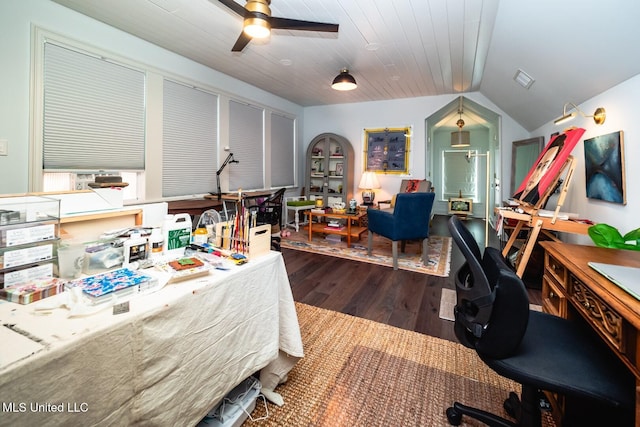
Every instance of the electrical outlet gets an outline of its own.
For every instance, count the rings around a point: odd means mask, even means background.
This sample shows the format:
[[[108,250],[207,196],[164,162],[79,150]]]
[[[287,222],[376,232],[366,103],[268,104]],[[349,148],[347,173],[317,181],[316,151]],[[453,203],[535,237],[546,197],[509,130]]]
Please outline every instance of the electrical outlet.
[[[0,156],[8,156],[8,140],[6,139],[0,139]]]

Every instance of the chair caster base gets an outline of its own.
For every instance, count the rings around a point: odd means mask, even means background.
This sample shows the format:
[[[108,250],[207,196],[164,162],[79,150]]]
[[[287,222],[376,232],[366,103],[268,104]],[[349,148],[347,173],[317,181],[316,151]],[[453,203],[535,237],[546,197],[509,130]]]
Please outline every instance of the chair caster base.
[[[521,404],[519,396],[514,392],[510,392],[509,397],[504,401],[503,406],[504,410],[506,411],[508,415],[515,419],[519,420],[521,415]]]
[[[461,424],[462,416],[463,414],[457,410],[453,407],[449,407],[446,411],[446,415],[449,423],[454,426],[458,426]]]

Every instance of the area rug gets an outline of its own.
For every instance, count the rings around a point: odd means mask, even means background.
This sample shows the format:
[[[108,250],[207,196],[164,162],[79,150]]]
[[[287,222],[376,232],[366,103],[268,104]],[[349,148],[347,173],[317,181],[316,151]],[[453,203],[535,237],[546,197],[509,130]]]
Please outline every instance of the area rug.
[[[519,385],[496,374],[484,365],[474,351],[456,343],[360,318],[303,304],[296,303],[305,354],[289,374],[287,382],[275,388],[283,396],[285,404],[281,408],[269,403],[267,418],[256,422],[248,420],[242,426],[288,426],[344,427],[363,426],[449,426],[445,412],[454,400],[469,403],[484,410],[506,416],[501,404],[511,391],[521,392]],[[264,405],[259,404],[251,415],[254,420],[267,415]],[[484,425],[465,417],[462,424],[466,426]],[[546,420],[543,425],[551,426]]]
[[[342,241],[336,242],[328,240],[321,234],[314,234],[310,243],[308,239],[308,233],[302,230],[298,232],[292,232],[290,236],[282,239],[281,246],[285,248],[310,252],[392,267],[393,261],[391,254],[391,241],[375,235],[371,257],[367,253],[367,239],[365,234],[361,241],[353,240],[351,248],[347,248],[345,237]],[[446,278],[449,274],[451,251],[451,237],[431,236],[429,240],[428,251],[428,264],[423,264],[420,253],[420,242],[408,242],[404,254],[399,249],[398,260],[398,268]]]

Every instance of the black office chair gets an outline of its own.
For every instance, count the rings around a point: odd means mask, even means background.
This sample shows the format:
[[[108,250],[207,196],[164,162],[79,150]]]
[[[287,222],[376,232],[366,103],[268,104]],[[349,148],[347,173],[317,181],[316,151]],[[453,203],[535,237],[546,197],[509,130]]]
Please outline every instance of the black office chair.
[[[504,410],[517,421],[513,422],[493,414],[455,402],[446,412],[450,424],[459,425],[464,414],[492,426],[541,426],[540,390],[561,394],[569,401],[576,399],[580,401],[580,411],[573,412],[569,407],[562,425],[603,425],[633,425],[633,409],[635,405],[635,382],[631,373],[583,322],[572,321],[537,311],[530,311],[527,292],[522,281],[507,264],[497,248],[487,247],[482,253],[472,234],[456,216],[449,218],[448,227],[455,242],[467,261],[455,275],[457,302],[454,310],[455,320],[454,329],[457,337],[463,345],[475,349],[482,361],[497,373],[522,385],[521,400],[513,391],[504,402]],[[580,415],[583,408],[598,408],[597,414]],[[604,416],[604,421],[596,419]]]

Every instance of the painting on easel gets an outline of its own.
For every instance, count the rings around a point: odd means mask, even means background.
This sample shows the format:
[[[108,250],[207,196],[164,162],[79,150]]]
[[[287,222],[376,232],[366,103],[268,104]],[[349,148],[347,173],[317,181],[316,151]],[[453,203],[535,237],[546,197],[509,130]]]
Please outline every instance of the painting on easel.
[[[584,133],[586,129],[578,128],[572,128],[552,137],[548,144],[540,154],[538,158],[525,178],[518,188],[513,196],[514,199],[536,206],[548,196],[547,192],[558,182],[558,177],[566,161]]]
[[[626,204],[623,138],[623,132],[620,131],[595,137],[584,141],[585,164],[586,180],[586,193],[588,198],[598,199],[614,203]]]

